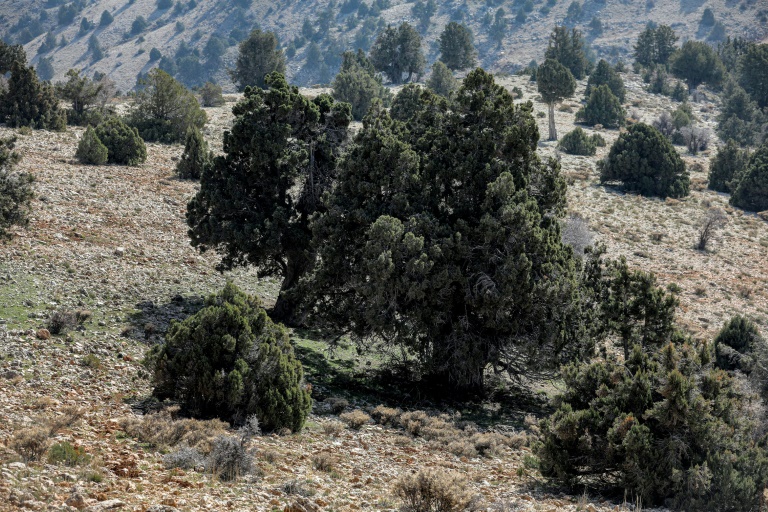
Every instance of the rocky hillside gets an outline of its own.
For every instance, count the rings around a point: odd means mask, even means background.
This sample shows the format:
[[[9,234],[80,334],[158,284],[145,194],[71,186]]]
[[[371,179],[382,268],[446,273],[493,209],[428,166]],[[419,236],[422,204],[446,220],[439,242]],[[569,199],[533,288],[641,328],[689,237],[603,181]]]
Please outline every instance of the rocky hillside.
[[[53,81],[61,80],[69,68],[84,68],[88,74],[107,73],[123,92],[134,88],[137,76],[160,64],[176,70],[189,87],[209,79],[233,89],[225,68],[232,67],[239,43],[254,26],[276,32],[289,57],[288,75],[294,82],[306,85],[327,82],[334,75],[344,49],[368,48],[380,28],[405,21],[418,26],[424,35],[424,50],[430,63],[438,57],[437,39],[445,24],[453,20],[467,23],[474,33],[481,66],[496,72],[513,72],[533,59],[541,60],[552,26],[565,23],[583,30],[598,57],[627,60],[637,35],[648,22],[670,24],[683,39],[707,39],[714,42],[728,35],[759,39],[768,35],[768,6],[758,0],[646,0],[592,0],[571,2],[564,0],[438,1],[430,17],[429,2],[395,0],[351,1],[319,0],[270,2],[263,0],[7,0],[0,3],[0,38],[24,44],[31,62],[39,65],[41,59],[50,59]],[[500,8],[504,36],[499,46],[491,40],[489,33]],[[322,52],[321,62],[305,61],[309,50]],[[702,23],[705,9],[710,9],[715,19]],[[418,19],[414,12],[427,12]]]

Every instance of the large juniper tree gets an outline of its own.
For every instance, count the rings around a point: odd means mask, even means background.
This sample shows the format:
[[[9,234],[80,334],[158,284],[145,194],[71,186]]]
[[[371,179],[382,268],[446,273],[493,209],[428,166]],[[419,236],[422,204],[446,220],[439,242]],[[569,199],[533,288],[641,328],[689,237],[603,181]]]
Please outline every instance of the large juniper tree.
[[[314,223],[313,234],[319,249],[318,267],[303,289],[318,321],[354,335],[358,339],[405,350],[417,358],[419,371],[440,383],[461,389],[482,389],[484,372],[489,366],[517,377],[552,368],[581,345],[569,342],[580,330],[565,328],[579,304],[573,253],[562,244],[558,219],[564,210],[565,185],[555,161],[542,162],[535,152],[539,136],[530,104],[515,106],[511,95],[482,70],[474,70],[450,102],[425,90],[419,98],[423,104],[405,125],[391,118],[385,109],[373,107],[341,164],[337,181],[326,202],[328,210]]]
[[[414,74],[419,75],[424,72],[425,60],[421,47],[421,37],[416,29],[404,22],[398,28],[388,27],[379,34],[370,51],[370,59],[377,71],[385,73],[393,84],[400,84],[403,80],[403,74],[407,73],[406,81],[410,81]]]
[[[202,171],[200,190],[188,205],[187,219],[193,246],[203,251],[211,248],[221,254],[220,270],[242,265],[255,265],[262,276],[280,276],[283,280],[280,294],[273,310],[273,317],[289,323],[295,319],[296,305],[284,294],[313,266],[315,258],[310,245],[309,219],[320,207],[319,201],[333,179],[340,147],[347,137],[347,130],[351,117],[349,105],[336,103],[326,94],[310,100],[300,94],[297,87],[289,86],[282,74],[272,73],[266,79],[267,90],[247,87],[243,98],[233,109],[235,120],[231,130],[224,136],[224,155],[218,157]]]

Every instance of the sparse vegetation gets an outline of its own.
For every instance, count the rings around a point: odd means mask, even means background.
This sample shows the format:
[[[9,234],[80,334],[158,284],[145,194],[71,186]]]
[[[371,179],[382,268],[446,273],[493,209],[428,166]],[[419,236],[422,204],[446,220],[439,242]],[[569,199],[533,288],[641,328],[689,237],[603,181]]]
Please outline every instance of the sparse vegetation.
[[[15,225],[22,226],[27,226],[31,206],[30,205],[33,194],[32,186],[34,179],[30,173],[16,171],[15,168],[22,157],[14,149],[16,138],[8,138],[0,140],[0,240],[7,240],[12,236],[8,229]]]

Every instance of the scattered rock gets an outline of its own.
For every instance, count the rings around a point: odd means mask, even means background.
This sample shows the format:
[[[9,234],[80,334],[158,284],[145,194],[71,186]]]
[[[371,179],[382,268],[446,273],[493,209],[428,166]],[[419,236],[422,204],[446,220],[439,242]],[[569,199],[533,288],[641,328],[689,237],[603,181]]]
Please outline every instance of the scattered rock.
[[[319,512],[320,508],[315,504],[305,498],[297,498],[294,502],[288,505],[284,508],[283,512]]]
[[[83,495],[78,492],[73,492],[65,502],[65,505],[81,510],[85,508],[87,504]]]
[[[118,257],[123,257],[125,253],[125,248],[123,247],[117,247],[114,251],[114,255]]]
[[[124,507],[125,503],[119,500],[115,499],[103,501],[86,508],[86,512],[99,512],[109,510],[115,510]]]

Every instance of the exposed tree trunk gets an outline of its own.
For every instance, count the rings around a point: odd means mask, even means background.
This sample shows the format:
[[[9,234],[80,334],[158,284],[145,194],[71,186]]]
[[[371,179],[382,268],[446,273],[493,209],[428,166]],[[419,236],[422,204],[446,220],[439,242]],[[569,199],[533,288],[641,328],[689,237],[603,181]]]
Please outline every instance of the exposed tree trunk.
[[[557,141],[557,135],[555,122],[554,103],[548,104],[549,114],[549,139],[547,140],[553,141]]]
[[[297,285],[299,281],[307,272],[312,266],[313,259],[302,253],[288,253],[285,275],[276,301],[270,316],[275,321],[281,322],[286,325],[294,327],[300,325],[304,316],[299,309],[299,301],[294,297],[290,295],[290,291]]]

